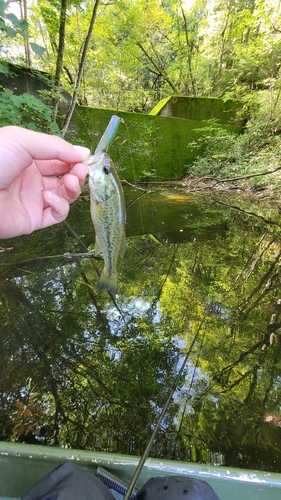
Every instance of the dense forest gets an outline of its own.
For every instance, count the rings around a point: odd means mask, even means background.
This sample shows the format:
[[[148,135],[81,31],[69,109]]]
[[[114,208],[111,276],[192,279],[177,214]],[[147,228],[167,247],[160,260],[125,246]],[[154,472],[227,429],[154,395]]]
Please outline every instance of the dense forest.
[[[35,108],[40,119],[36,123],[37,128],[47,123],[52,132],[61,133],[55,122],[59,102],[64,99],[64,89],[72,97],[65,111],[63,130],[67,128],[76,103],[90,106],[137,112],[148,112],[162,98],[172,94],[240,99],[243,105],[242,113],[248,118],[245,136],[236,138],[211,125],[201,139],[206,143],[205,155],[198,157],[191,171],[199,175],[210,174],[217,178],[231,178],[254,174],[254,177],[238,180],[241,186],[279,188],[280,130],[281,89],[280,68],[281,28],[281,12],[280,1],[270,0],[161,0],[103,0],[78,2],[73,0],[8,2],[1,0],[0,7],[1,72],[8,72],[7,62],[19,63],[48,73],[53,79],[52,89],[41,96],[49,99],[45,108],[39,103],[36,108],[27,96],[20,100],[3,88],[0,97],[0,123],[15,122],[21,125],[21,118]]]
[[[215,1],[199,0],[188,2],[176,0],[163,1],[155,0],[88,1],[82,2],[69,0],[48,2],[41,0],[34,2],[24,0],[22,15],[28,22],[28,29],[20,35],[8,28],[8,21],[2,28],[2,54],[9,59],[54,74],[54,83],[63,85],[71,94],[79,72],[83,64],[78,90],[78,101],[89,106],[108,107],[114,109],[148,111],[161,98],[171,94],[177,94],[194,96],[243,97],[254,98],[253,91],[268,90],[273,98],[280,85],[280,72],[281,15],[279,2],[271,0],[237,0]]]

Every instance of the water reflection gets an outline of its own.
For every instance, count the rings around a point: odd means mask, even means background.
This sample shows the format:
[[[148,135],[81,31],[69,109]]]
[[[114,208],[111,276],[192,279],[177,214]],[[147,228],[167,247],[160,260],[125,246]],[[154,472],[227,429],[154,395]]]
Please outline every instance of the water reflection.
[[[96,291],[96,283],[102,267],[102,260],[80,257],[94,246],[94,234],[90,218],[87,194],[74,205],[67,223],[24,237],[1,242],[0,287],[1,330],[0,347],[1,405],[0,422],[2,439],[125,453],[141,454],[174,380],[181,361],[195,338],[195,342],[184,374],[163,423],[152,453],[157,457],[220,463],[281,472],[280,397],[281,373],[280,343],[278,337],[280,307],[280,247],[278,214],[274,207],[238,197],[234,198],[190,197],[175,186],[147,194],[127,188],[128,218],[128,251],[124,263],[120,262],[119,294],[116,298]]]

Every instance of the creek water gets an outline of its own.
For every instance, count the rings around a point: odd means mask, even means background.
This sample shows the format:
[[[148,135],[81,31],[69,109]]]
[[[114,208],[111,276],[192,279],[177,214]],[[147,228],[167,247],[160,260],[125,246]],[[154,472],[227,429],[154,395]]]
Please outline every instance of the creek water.
[[[101,259],[88,258],[87,252],[94,248],[94,232],[89,213],[89,198],[87,192],[73,205],[67,222],[31,235],[0,242],[0,302],[1,318],[0,353],[1,397],[0,434],[4,440],[133,454],[142,453],[188,349],[193,344],[186,367],[155,441],[150,456],[281,472],[281,347],[279,336],[281,299],[280,280],[280,214],[275,206],[237,194],[215,194],[210,191],[202,195],[193,195],[176,185],[160,185],[146,191],[126,187],[127,219],[127,253],[124,261],[118,261],[119,289],[116,298],[95,289],[103,264]]]

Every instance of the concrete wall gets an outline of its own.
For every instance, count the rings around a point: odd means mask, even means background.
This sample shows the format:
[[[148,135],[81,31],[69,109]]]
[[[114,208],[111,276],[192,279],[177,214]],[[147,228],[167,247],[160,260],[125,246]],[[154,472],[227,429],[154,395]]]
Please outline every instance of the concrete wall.
[[[139,181],[181,180],[188,172],[189,166],[193,163],[195,158],[200,154],[200,150],[193,148],[192,143],[202,135],[202,128],[207,126],[209,122],[192,119],[187,120],[180,118],[168,118],[164,116],[122,112],[118,111],[77,106],[72,120],[71,129],[68,135],[70,141],[87,145],[93,152],[112,115],[116,114],[123,119],[118,131],[115,141],[108,151],[117,166],[121,178],[132,182]],[[221,126],[230,133],[241,133],[242,129],[241,125],[225,124]]]
[[[239,101],[229,100],[224,101],[223,99],[180,96],[173,95],[161,100],[153,109],[149,114],[170,117],[184,118],[190,120],[204,120],[215,119],[222,124],[233,124],[239,126],[243,126],[245,123],[245,118],[241,117],[237,117],[237,113],[241,108],[241,104]]]
[[[0,73],[0,87],[8,88],[14,92],[14,94],[19,95],[26,93],[33,95],[38,98],[40,98],[39,91],[44,90],[49,90],[51,85],[51,81],[50,76],[46,73],[37,71],[32,68],[25,67],[8,63],[4,63],[7,69],[7,74]]]

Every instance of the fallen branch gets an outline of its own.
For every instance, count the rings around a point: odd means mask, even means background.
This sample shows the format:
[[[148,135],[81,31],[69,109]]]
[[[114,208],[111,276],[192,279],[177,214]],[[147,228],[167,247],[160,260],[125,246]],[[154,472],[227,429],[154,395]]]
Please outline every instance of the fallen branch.
[[[96,256],[94,252],[82,253],[72,253],[66,252],[63,254],[51,255],[34,257],[30,259],[26,259],[18,262],[17,261],[13,262],[7,262],[1,263],[1,267],[17,266],[20,265],[37,261],[48,259],[66,259],[79,258],[79,259],[83,258],[96,259],[100,260],[101,258],[100,256]]]
[[[135,184],[129,182],[129,181],[122,179],[121,182],[122,184],[126,184],[135,189],[143,191],[145,193],[149,193],[152,191],[148,191],[139,186],[135,183]]]
[[[277,171],[281,170],[281,166],[280,166],[275,169],[264,172],[252,174],[247,174],[249,175],[235,177],[231,178],[221,179],[217,179],[211,176],[207,176],[199,178],[199,181],[211,180],[217,182],[215,183],[220,183],[231,182],[239,180],[248,179],[254,177],[262,176],[271,174],[276,172]]]
[[[261,220],[265,223],[270,225],[274,225],[279,227],[279,222],[277,221],[270,220],[254,212],[243,209],[238,206],[229,204],[218,200],[216,200],[212,202],[214,203],[212,204],[216,204],[220,205],[225,206],[232,209],[243,213],[247,215],[253,216]]]

